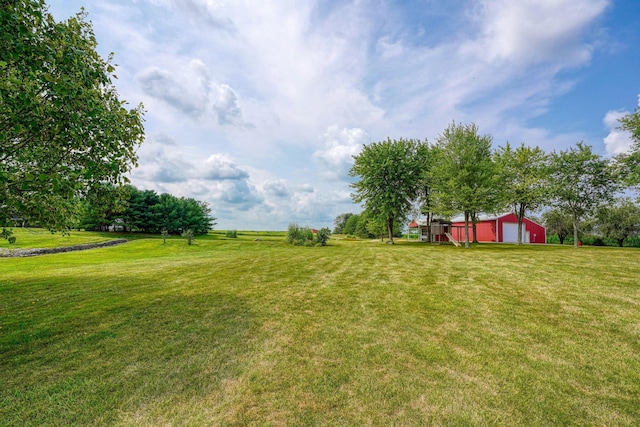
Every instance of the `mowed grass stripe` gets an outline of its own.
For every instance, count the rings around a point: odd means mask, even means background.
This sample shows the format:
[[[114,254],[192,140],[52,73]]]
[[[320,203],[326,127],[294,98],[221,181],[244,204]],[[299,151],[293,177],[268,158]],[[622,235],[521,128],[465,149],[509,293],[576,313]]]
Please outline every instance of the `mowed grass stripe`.
[[[277,241],[201,239],[189,248],[182,240],[136,240],[119,247],[25,259],[0,259],[0,334],[1,418],[6,425],[114,424],[127,425],[574,425],[632,425],[640,416],[640,271],[635,250],[479,245],[470,250],[403,242],[393,247],[376,242],[331,241],[326,248],[299,248]]]

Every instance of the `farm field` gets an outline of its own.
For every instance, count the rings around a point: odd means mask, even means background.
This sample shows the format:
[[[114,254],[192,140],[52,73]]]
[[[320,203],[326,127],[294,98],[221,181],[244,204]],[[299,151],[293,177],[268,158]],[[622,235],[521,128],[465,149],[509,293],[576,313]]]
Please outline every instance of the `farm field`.
[[[475,245],[471,250],[403,241],[391,247],[378,241],[329,240],[327,247],[296,247],[285,244],[283,233],[238,232],[239,239],[226,239],[223,232],[215,232],[187,246],[183,239],[137,238],[122,246],[26,258],[0,258],[0,426],[89,425],[155,426],[162,425],[304,426],[309,425],[636,425],[640,419],[640,249],[554,246]],[[44,247],[101,241],[121,234],[72,232],[70,236],[32,234],[29,242],[25,230],[16,230],[17,245]]]

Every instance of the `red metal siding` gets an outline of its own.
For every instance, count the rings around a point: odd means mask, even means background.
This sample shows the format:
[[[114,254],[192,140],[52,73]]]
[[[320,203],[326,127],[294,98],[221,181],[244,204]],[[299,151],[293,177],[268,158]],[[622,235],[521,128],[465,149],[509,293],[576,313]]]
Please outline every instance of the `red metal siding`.
[[[476,224],[476,230],[479,242],[496,242],[495,221],[483,221]],[[452,234],[455,239],[459,241],[464,241],[465,239],[464,222],[457,222],[452,224]],[[469,242],[473,241],[474,234],[472,225],[470,221],[469,226]]]
[[[511,213],[494,220],[488,220],[477,223],[476,226],[479,242],[503,242],[504,240],[502,235],[503,223],[517,223],[517,216]],[[546,243],[546,229],[542,226],[526,218],[523,221],[524,230],[529,232],[530,243]],[[455,239],[459,241],[464,241],[464,222],[456,222],[452,224],[452,234]],[[473,242],[473,230],[470,222],[469,233],[469,240]],[[496,224],[498,228],[498,232],[496,235]]]
[[[543,244],[546,243],[546,229],[542,226],[526,218],[525,218],[523,222],[523,226],[526,226],[527,231],[529,231],[530,235],[530,243],[539,243]]]

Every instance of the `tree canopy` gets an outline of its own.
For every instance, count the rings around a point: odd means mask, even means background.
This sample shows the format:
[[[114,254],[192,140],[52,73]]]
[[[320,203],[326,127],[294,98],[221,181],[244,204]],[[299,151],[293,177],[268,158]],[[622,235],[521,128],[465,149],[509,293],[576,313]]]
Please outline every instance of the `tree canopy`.
[[[523,220],[528,212],[541,208],[548,200],[548,155],[538,147],[532,148],[522,144],[513,150],[508,142],[504,147],[500,147],[494,154],[499,176],[501,197],[509,206],[518,219],[518,236],[517,243],[522,244],[522,232]]]
[[[0,8],[0,121],[0,223],[9,224],[16,218],[59,230],[69,225],[77,214],[77,200],[92,188],[106,183],[119,184],[126,182],[125,174],[137,162],[136,149],[144,138],[142,105],[127,110],[112,82],[115,77],[110,55],[105,61],[96,51],[97,44],[91,24],[82,13],[63,22],[56,22],[48,12],[44,0],[25,0],[13,2],[2,2]]]
[[[131,231],[137,231],[149,233],[158,233],[164,230],[170,234],[180,234],[187,230],[192,230],[194,234],[205,234],[213,227],[216,218],[211,217],[211,210],[207,203],[190,198],[178,197],[165,193],[158,195],[154,190],[140,190],[131,186],[124,186],[125,195],[122,199],[118,197],[106,204],[104,198],[87,197],[84,201],[85,209],[80,224],[81,228],[103,230],[111,226],[119,226]],[[102,213],[105,207],[117,204],[118,209],[110,209],[107,216]]]
[[[361,153],[354,157],[355,160],[349,174],[360,179],[351,185],[355,192],[352,197],[356,203],[363,203],[370,218],[380,217],[385,221],[390,243],[393,243],[394,222],[399,219],[404,219],[410,211],[419,189],[419,179],[421,175],[421,165],[417,153],[423,142],[407,139],[392,140],[388,138],[386,141],[378,142],[363,146]]]
[[[599,207],[596,214],[598,231],[605,237],[616,240],[619,246],[622,247],[625,239],[629,237],[640,235],[640,206],[627,199],[618,199],[616,203]]]
[[[635,187],[640,186],[640,106],[634,112],[623,117],[619,120],[621,124],[620,128],[631,133],[633,144],[629,153],[622,154],[617,158],[624,171],[624,177],[627,184]]]
[[[433,186],[438,193],[439,202],[442,206],[441,210],[453,213],[458,212],[463,212],[465,216],[465,247],[469,247],[468,223],[473,214],[481,211],[490,212],[495,210],[498,206],[498,184],[496,170],[491,151],[492,137],[488,135],[479,135],[477,124],[457,124],[453,122],[439,137],[435,147],[437,159],[432,166]]]
[[[555,208],[544,211],[542,215],[542,220],[546,228],[547,235],[557,234],[560,244],[563,244],[566,237],[573,233],[573,221],[571,216],[562,210]]]
[[[581,220],[599,206],[611,201],[620,187],[616,177],[609,162],[593,152],[591,147],[579,142],[575,147],[552,154],[551,161],[550,191],[554,198],[553,202],[555,206],[570,214],[573,222],[574,246],[578,246],[578,227]]]

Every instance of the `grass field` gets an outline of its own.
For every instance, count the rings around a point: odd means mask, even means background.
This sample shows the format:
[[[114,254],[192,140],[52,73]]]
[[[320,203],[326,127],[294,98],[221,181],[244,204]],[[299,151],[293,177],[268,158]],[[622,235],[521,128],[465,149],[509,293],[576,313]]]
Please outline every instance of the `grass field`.
[[[469,249],[405,242],[392,246],[375,241],[329,240],[329,246],[312,248],[288,246],[280,233],[238,232],[239,239],[225,239],[224,232],[197,239],[192,247],[180,239],[138,239],[117,247],[28,258],[0,258],[0,426],[82,425],[189,426],[208,425],[355,425],[555,425],[639,425],[640,413],[640,250],[634,249],[540,246],[479,245]],[[60,239],[71,238],[74,244],[108,238],[110,234],[76,233],[41,237],[47,245],[65,244]],[[23,230],[17,230],[18,242],[26,246]]]

